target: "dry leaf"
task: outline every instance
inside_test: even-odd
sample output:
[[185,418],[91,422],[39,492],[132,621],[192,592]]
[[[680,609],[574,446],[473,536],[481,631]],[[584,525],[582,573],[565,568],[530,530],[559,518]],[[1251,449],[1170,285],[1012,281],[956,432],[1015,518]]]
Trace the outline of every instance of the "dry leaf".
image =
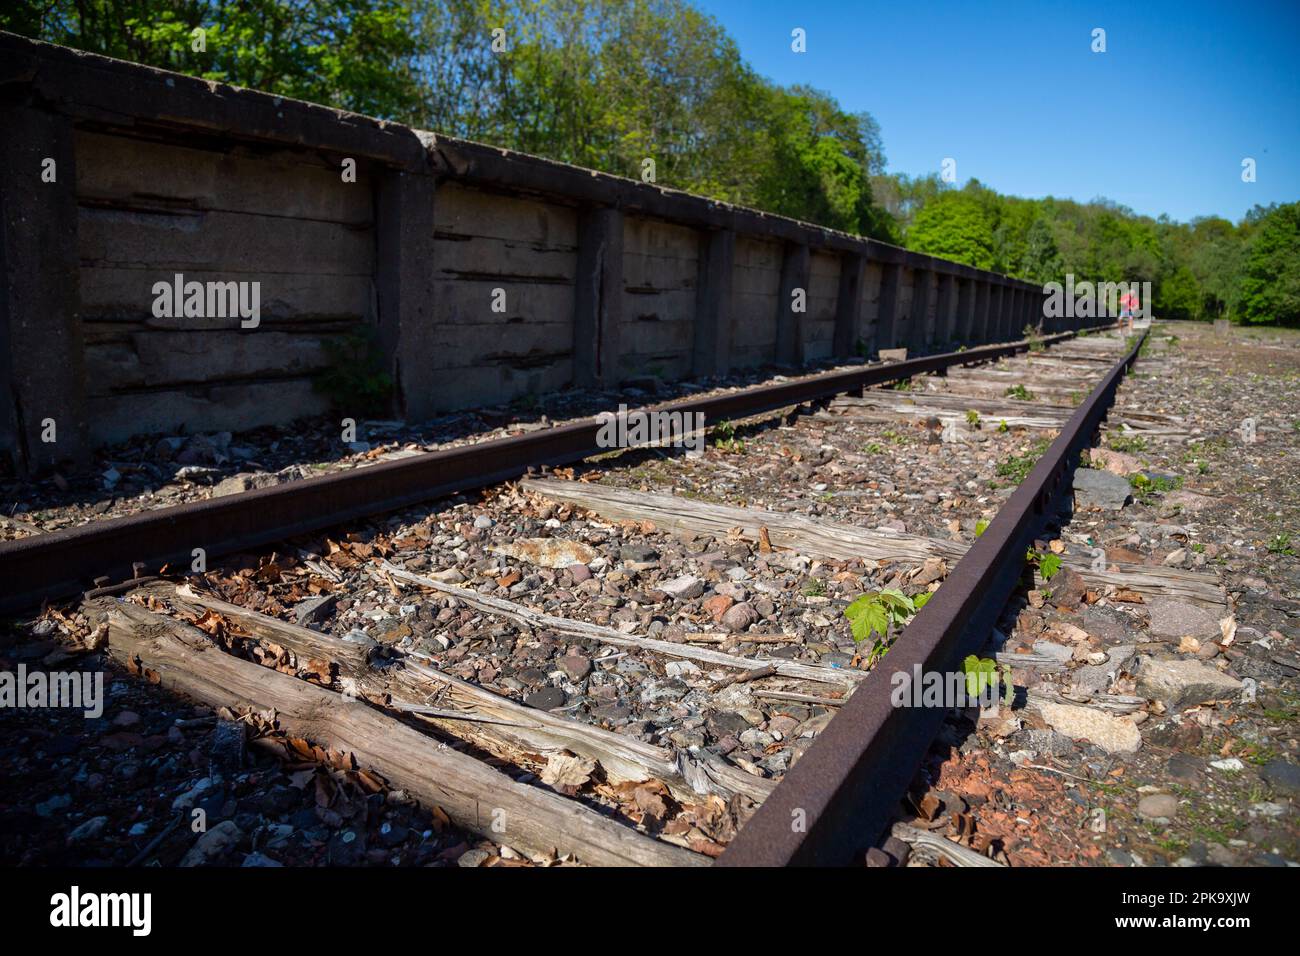
[[596,761],[587,758],[577,757],[567,753],[551,755],[542,774],[542,782],[552,787],[579,787],[588,782],[596,767]]

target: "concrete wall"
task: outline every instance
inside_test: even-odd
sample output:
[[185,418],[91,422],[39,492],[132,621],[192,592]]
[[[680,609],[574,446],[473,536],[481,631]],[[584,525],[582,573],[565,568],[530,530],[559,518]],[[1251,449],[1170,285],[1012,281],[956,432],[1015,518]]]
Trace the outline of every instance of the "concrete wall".
[[[435,275],[433,354],[427,357],[439,370],[436,407],[453,408],[495,403],[527,393],[559,389],[573,382],[573,321],[577,259],[577,213],[572,207],[485,191],[449,181],[437,190],[432,269]],[[503,291],[505,311],[494,311],[494,292]]]
[[[85,457],[96,446],[135,435],[280,424],[327,409],[312,380],[330,361],[325,343],[360,329],[372,329],[396,386],[392,413],[414,419],[576,385],[606,386],[647,374],[673,379],[768,363],[791,365],[905,345],[918,351],[1018,334],[1041,298],[1037,287],[892,246],[674,191],[246,90],[240,90],[0,34],[0,82],[8,92],[0,108],[0,347],[0,454],[22,470]],[[261,323],[242,329],[237,317],[156,317],[152,287],[180,272],[187,280],[260,282]],[[42,441],[44,422],[57,422],[57,442]],[[42,177],[48,159],[58,162],[54,182]],[[803,292],[805,311],[791,310],[795,290]],[[356,164],[355,181],[344,181],[343,163]]]
[[[312,389],[311,376],[327,365],[322,340],[374,321],[373,282],[375,247],[372,184],[363,173],[356,184],[343,184],[339,172],[296,152],[255,155],[242,148],[220,151],[80,130],[74,136],[77,164],[77,239],[86,402],[92,438],[112,442],[142,432],[171,432],[183,425],[212,422],[222,428],[248,428],[265,422],[271,409],[279,420],[324,411],[326,402]],[[234,318],[154,317],[152,285],[178,273],[188,281],[260,280],[260,327],[245,331]]]
[[693,230],[676,224],[633,217],[624,217],[622,269],[622,309],[616,379],[650,374],[668,378],[680,378],[691,375],[694,342],[693,325],[697,296],[700,253],[699,238]]

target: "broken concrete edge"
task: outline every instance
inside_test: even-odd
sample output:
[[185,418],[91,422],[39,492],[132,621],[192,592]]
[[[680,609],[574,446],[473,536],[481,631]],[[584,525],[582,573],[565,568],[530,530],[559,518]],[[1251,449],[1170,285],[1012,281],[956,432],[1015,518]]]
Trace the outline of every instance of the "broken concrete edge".
[[389,168],[524,194],[534,194],[579,205],[607,206],[685,225],[805,244],[811,249],[860,255],[870,260],[1044,294],[1036,284],[801,221],[668,188],[311,103],[88,53],[0,31],[0,87],[29,87],[32,106],[68,114],[87,126],[133,130],[154,135],[179,132],[238,141],[270,143],[359,157]]

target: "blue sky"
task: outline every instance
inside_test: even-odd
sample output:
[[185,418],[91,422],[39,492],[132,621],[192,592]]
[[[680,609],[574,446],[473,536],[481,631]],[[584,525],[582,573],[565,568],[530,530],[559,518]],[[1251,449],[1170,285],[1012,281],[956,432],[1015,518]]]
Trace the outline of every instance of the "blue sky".
[[[847,0],[693,0],[722,23],[756,71],[781,84],[805,83],[830,92],[849,110],[869,110],[881,125],[889,171],[917,174],[938,170],[944,157],[956,159],[958,183],[974,177],[1003,193],[1032,197],[1052,195],[1085,201],[1102,195],[1152,217],[1165,212],[1178,221],[1215,213],[1237,221],[1252,205],[1300,200],[1300,60],[1293,47],[1300,35],[1300,0],[1274,3],[939,2],[871,2]],[[1241,162],[1246,156],[1256,160],[1256,183],[1241,182]],[[807,53],[791,52],[791,30],[807,30]],[[1106,29],[1106,53],[1092,53],[1092,30]]]

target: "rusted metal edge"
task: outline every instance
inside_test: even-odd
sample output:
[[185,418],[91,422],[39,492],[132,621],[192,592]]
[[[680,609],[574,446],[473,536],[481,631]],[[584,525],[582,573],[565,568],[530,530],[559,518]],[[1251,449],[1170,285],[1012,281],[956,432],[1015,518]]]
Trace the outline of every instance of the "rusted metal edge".
[[[202,548],[208,561],[222,555],[260,547],[445,496],[518,478],[532,466],[570,464],[609,450],[596,445],[601,422],[594,417],[555,428],[379,464],[224,497],[188,503],[0,543],[0,613],[10,613],[83,590],[97,576],[130,577],[136,561],[153,570],[166,563],[191,564],[194,549]],[[721,395],[668,402],[641,411],[704,413],[707,422],[744,417],[961,364],[982,362],[1028,349],[1024,341],[985,346],[882,365],[821,374]],[[1074,331],[1043,337],[1050,344],[1078,334]]]
[[1028,475],[876,668],[860,682],[852,697],[738,833],[715,865],[729,866],[848,865],[861,862],[865,850],[877,844],[940,727],[946,708],[893,707],[894,675],[949,671],[963,656],[980,650],[1023,572],[1026,551],[1058,497],[1069,490],[1072,471],[1112,404],[1118,387],[1146,336],[1145,332],[1129,353],[1106,374]]

